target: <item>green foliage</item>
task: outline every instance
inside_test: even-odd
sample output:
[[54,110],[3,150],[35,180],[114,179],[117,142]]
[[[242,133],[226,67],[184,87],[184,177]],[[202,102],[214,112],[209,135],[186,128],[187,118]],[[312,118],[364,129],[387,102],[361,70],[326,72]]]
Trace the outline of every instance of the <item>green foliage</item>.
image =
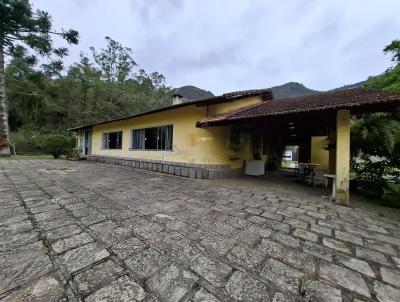
[[[352,157],[351,166],[356,174],[355,180],[361,187],[364,192],[375,197],[380,197],[382,200],[391,199],[397,194],[392,188],[400,179],[400,121],[394,114],[382,113],[376,113],[363,116],[363,117],[356,120],[352,126],[351,133],[351,147]],[[397,200],[400,200],[400,195],[397,195]]]
[[382,197],[385,203],[390,206],[399,208],[400,207],[399,203],[400,189],[400,184],[389,184],[388,186],[384,188],[383,196]]
[[[386,200],[397,198],[398,201],[400,197],[400,192],[397,184],[400,178],[400,122],[399,115],[395,113],[375,113],[362,116],[353,122],[351,134],[352,158],[351,164],[356,174],[356,180],[359,181],[364,188],[370,188],[372,192]],[[400,91],[400,40],[395,40],[383,49],[385,53],[391,53],[393,56],[392,61],[396,64],[387,70],[381,75],[369,78],[365,86],[371,89],[391,91]]]
[[25,127],[20,129],[16,132],[12,133],[12,139],[11,141],[15,148],[16,154],[42,154],[46,151],[43,150],[43,143],[44,137],[39,131],[31,129]]
[[[134,72],[133,68],[128,70],[126,64],[118,64],[111,68],[112,76],[108,78],[109,71],[106,63],[95,63],[100,60],[81,54],[80,61],[71,65],[64,76],[50,76],[29,54],[23,47],[17,47],[18,55],[14,56],[6,68],[7,93],[9,101],[9,119],[10,127],[13,132],[22,127],[38,129],[43,133],[66,133],[66,129],[78,125],[126,116],[161,107],[171,103],[170,88],[166,86],[164,76],[156,72],[148,74],[143,70]],[[104,55],[102,50],[96,52],[97,56],[117,63],[127,50],[118,43],[109,38],[105,41],[113,46],[107,46]],[[123,71],[118,71],[119,66],[123,66]],[[115,50],[115,42],[118,46]],[[108,51],[110,47],[114,50]],[[135,66],[131,64],[131,68]]]
[[383,50],[385,54],[392,54],[392,61],[395,65],[388,69],[381,75],[373,77],[370,77],[365,85],[365,87],[372,89],[382,90],[389,91],[400,91],[400,40],[394,40],[388,45]]
[[75,144],[75,140],[73,137],[69,137],[58,134],[51,134],[53,135],[48,135],[45,139],[43,143],[43,147],[46,153],[46,154],[50,154],[56,159],[60,157],[62,155],[67,155],[71,154]]
[[358,119],[352,126],[352,148],[353,155],[357,155],[361,151],[365,154],[382,157],[390,158],[393,160],[392,164],[398,164],[400,161],[400,155],[398,151],[400,151],[400,124],[398,119],[395,114],[385,113],[374,113]]
[[385,47],[383,51],[384,51],[385,54],[390,53],[393,55],[392,60],[395,64],[399,64],[400,62],[400,40],[393,40],[390,44]]
[[120,43],[114,40],[109,37],[105,37],[107,44],[106,49],[101,49],[99,53],[94,47],[90,48],[95,62],[100,68],[102,77],[106,80],[112,82],[117,82],[122,83],[126,81],[131,74],[133,69],[137,65],[132,57],[132,49],[127,47],[123,47]]
[[[2,0],[0,4],[0,37],[1,49],[10,54],[14,53],[15,46],[23,44],[36,51],[39,56],[55,56],[61,58],[68,54],[68,49],[64,48],[53,48],[52,35],[60,36],[70,44],[77,44],[79,39],[78,31],[70,29],[58,32],[53,29],[51,17],[47,12],[39,9],[34,10],[28,0]],[[58,60],[54,60],[50,65],[57,66],[62,61]]]
[[31,129],[25,127],[20,129],[12,135],[12,144],[14,145],[16,153],[19,155],[30,155],[51,154],[54,158],[58,158],[61,155],[68,155],[73,154],[73,150],[75,145],[75,138],[70,136],[66,136],[59,134],[44,134],[40,131]]
[[74,149],[73,147],[71,154],[68,155],[72,158],[79,159],[81,154],[81,149],[76,147]]
[[372,89],[390,91],[400,91],[400,65],[394,67],[389,69],[381,75],[373,77],[370,77],[365,85],[365,87]]
[[[56,48],[53,45],[52,36],[58,36],[65,40],[70,44],[77,44],[79,39],[77,30],[63,30],[58,32],[53,29],[51,17],[47,12],[38,9],[34,10],[28,0],[0,0],[0,120],[0,149],[2,152],[9,153],[10,146],[9,137],[9,122],[7,110],[6,86],[4,57],[7,55],[13,56],[15,60],[14,68],[10,71],[16,75],[15,80],[19,82],[26,90],[13,86],[14,93],[27,96],[32,96],[36,114],[35,119],[38,120],[38,116],[39,108],[42,104],[41,96],[37,94],[35,90],[30,90],[29,86],[38,84],[34,79],[37,74],[32,68],[37,62],[36,55],[48,57],[49,63],[42,65],[43,70],[49,77],[55,75],[59,76],[63,68],[63,63],[62,58],[68,54],[68,49],[64,47]],[[36,53],[27,55],[25,47]],[[21,73],[29,73],[18,80],[18,75]],[[30,76],[35,81],[29,82],[25,82]],[[29,104],[24,109],[33,105]],[[21,120],[20,126],[24,125]]]
[[[60,133],[65,135],[68,128],[76,125],[125,116],[164,106],[170,103],[170,88],[165,85],[165,78],[157,72],[148,74],[143,70],[135,70],[137,65],[133,58],[133,50],[106,36],[106,46],[99,50],[91,47],[91,57],[81,54],[80,61],[73,64],[62,74],[64,57],[69,54],[66,47],[53,48],[53,36],[59,36],[70,44],[78,44],[78,32],[74,30],[61,31],[57,32],[53,29],[51,17],[46,11],[34,10],[28,0],[1,0],[0,5],[0,54],[8,54],[11,58],[4,71],[1,63],[0,70],[1,74],[5,73],[6,89],[4,87],[4,82],[0,83],[0,91],[7,91],[10,127],[17,152],[26,153],[39,153],[50,150],[48,146],[52,141],[55,145],[50,149],[55,150],[56,140],[43,138],[50,134]],[[49,57],[49,63],[39,65],[37,56]],[[3,128],[0,138],[4,136],[8,145],[7,132]],[[1,97],[0,104],[5,102],[5,98]],[[55,156],[61,152],[56,150]],[[61,137],[57,142],[61,144]]]
[[14,130],[22,126],[31,127],[36,124],[38,124],[41,117],[40,113],[45,101],[45,90],[46,78],[43,73],[35,69],[36,64],[36,60],[27,53],[26,49],[19,45],[16,49],[18,53],[6,67],[6,73],[7,91],[9,102],[9,121],[11,129]]

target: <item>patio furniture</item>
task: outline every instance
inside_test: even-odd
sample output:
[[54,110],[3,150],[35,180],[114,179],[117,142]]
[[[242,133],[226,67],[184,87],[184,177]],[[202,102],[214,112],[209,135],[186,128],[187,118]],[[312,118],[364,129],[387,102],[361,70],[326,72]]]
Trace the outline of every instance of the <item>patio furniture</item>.
[[298,177],[302,180],[300,181],[305,182],[311,184],[312,182],[312,178],[313,168],[311,164],[307,163],[299,163],[298,166],[299,171],[298,173]]
[[331,179],[332,179],[332,195],[329,197],[333,200],[335,200],[336,196],[336,175],[332,174],[324,174],[324,178],[325,177],[328,179],[326,180]]
[[313,184],[314,180],[314,167],[310,165],[304,169],[304,177],[303,181],[309,185]]
[[304,173],[305,165],[307,165],[303,163],[299,163],[297,166],[296,170],[295,171],[296,175],[299,179],[303,180],[303,176],[305,172]]
[[322,186],[325,188],[329,187],[328,186],[328,178],[325,177],[325,175],[328,171],[328,168],[324,166],[317,166],[314,168],[313,177],[313,182],[314,188],[317,186]]

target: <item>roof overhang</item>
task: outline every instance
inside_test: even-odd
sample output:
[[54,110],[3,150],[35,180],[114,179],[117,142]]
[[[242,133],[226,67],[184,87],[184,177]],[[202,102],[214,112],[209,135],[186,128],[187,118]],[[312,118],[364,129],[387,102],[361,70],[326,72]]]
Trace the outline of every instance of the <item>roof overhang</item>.
[[219,104],[233,101],[249,97],[257,96],[261,97],[263,101],[272,100],[273,96],[271,89],[258,89],[256,90],[251,90],[239,91],[228,93],[222,95],[199,100],[186,102],[157,109],[125,117],[103,121],[98,122],[90,124],[83,125],[66,129],[69,131],[77,131],[81,130],[90,129],[95,126],[104,124],[126,120],[136,118],[142,116],[156,113],[171,110],[177,109],[183,107],[195,105],[197,107],[207,106]]
[[248,106],[224,113],[210,116],[197,122],[197,127],[207,127],[229,125],[240,123],[248,123],[257,120],[270,118],[274,117],[308,113],[330,112],[342,109],[349,109],[352,114],[374,112],[387,112],[397,110],[400,105],[400,93],[396,93],[380,91],[375,91],[363,88],[350,89],[327,92],[313,95],[276,100]]

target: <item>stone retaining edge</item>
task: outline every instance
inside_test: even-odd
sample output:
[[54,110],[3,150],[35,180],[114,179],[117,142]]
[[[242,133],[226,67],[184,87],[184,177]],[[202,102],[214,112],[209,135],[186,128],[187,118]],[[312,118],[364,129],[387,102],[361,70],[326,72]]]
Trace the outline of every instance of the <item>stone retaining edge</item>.
[[197,164],[167,161],[131,158],[107,156],[91,155],[86,155],[85,158],[89,161],[125,166],[169,174],[196,179],[218,179],[230,177],[240,174],[240,172],[230,169],[230,165],[204,164]]

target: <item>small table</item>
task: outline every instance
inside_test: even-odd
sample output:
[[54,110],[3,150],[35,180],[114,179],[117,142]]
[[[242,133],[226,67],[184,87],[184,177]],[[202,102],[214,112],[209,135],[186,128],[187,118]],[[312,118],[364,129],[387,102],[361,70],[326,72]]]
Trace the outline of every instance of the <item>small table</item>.
[[333,200],[335,200],[336,196],[336,175],[332,174],[324,174],[323,176],[329,179],[330,177],[332,180],[332,196],[330,198]]

